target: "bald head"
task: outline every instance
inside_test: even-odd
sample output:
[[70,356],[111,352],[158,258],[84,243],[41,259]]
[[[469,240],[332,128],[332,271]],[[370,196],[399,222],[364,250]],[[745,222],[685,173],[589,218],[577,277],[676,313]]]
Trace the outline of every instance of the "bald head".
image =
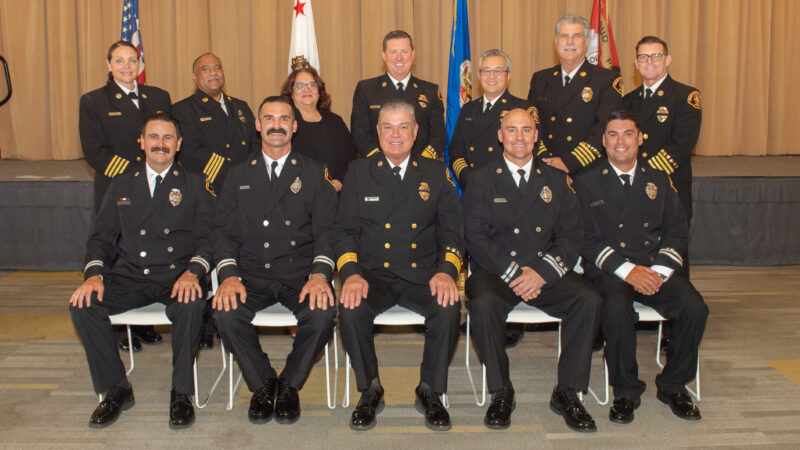
[[498,132],[498,138],[503,145],[504,151],[504,156],[510,161],[519,166],[526,164],[532,157],[534,146],[538,136],[537,131],[536,124],[532,116],[523,109],[517,108],[508,112],[501,120],[501,126]]

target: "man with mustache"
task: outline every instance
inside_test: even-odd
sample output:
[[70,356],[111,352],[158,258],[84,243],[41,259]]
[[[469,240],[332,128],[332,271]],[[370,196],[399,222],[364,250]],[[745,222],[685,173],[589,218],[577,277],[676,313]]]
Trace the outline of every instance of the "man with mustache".
[[540,115],[542,133],[535,155],[547,164],[568,173],[573,174],[603,157],[601,141],[603,120],[611,111],[622,108],[622,77],[616,72],[593,65],[585,57],[588,44],[589,25],[585,18],[571,13],[559,19],[556,25],[555,45],[560,64],[554,67],[536,72],[531,79],[528,100],[536,106]]
[[[265,99],[259,107],[256,128],[261,134],[262,149],[231,168],[230,176],[218,199],[214,220],[214,254],[220,284],[213,301],[215,319],[221,338],[237,357],[244,379],[253,393],[248,413],[249,421],[261,425],[274,418],[278,423],[289,424],[296,422],[301,414],[298,392],[309,374],[312,364],[331,336],[334,324],[334,298],[330,283],[334,266],[328,235],[336,206],[336,192],[326,166],[291,149],[291,139],[298,126],[289,98],[274,95]],[[298,329],[283,371],[278,376],[260,346],[257,331],[251,323],[255,313],[278,302],[291,310],[297,319]]]
[[133,391],[115,344],[109,316],[158,302],[166,305],[166,313],[172,323],[173,368],[169,426],[174,429],[190,427],[195,419],[190,394],[194,392],[193,363],[198,347],[206,296],[200,282],[209,271],[211,258],[210,231],[213,198],[206,188],[202,178],[173,162],[182,143],[177,121],[166,113],[158,113],[145,120],[141,134],[141,145],[146,162],[113,179],[93,224],[87,247],[84,282],[70,298],[70,311],[74,325],[84,345],[95,391],[105,395],[88,422],[91,428],[106,427],[116,421],[122,411],[134,405]]
[[505,347],[504,332],[508,313],[523,300],[562,320],[562,349],[558,365],[558,380],[550,401],[551,409],[563,417],[568,427],[579,432],[596,432],[596,424],[579,399],[578,392],[588,388],[593,340],[598,326],[602,300],[589,283],[571,270],[577,259],[583,240],[583,231],[578,201],[564,173],[533,158],[537,132],[535,121],[524,109],[514,109],[504,116],[497,134],[503,146],[503,157],[475,171],[462,197],[465,235],[472,273],[466,283],[467,304],[472,322],[472,331],[481,359],[485,365],[488,388],[494,394],[484,420],[485,426],[495,429],[509,428],[515,403],[515,391],[510,379],[509,362]]
[[413,105],[419,130],[413,149],[414,155],[420,155],[438,160],[443,153],[446,141],[446,136],[442,98],[438,85],[415,77],[411,72],[415,54],[414,44],[410,35],[402,30],[393,30],[384,36],[381,54],[387,68],[387,73],[378,77],[362,80],[358,83],[353,96],[353,104],[351,116],[351,131],[356,149],[360,156],[367,157],[378,153],[379,141],[376,130],[380,108],[383,103],[394,98],[399,98]]
[[[194,94],[172,105],[172,113],[179,122],[184,138],[180,161],[190,171],[204,175],[211,190],[215,195],[220,192],[229,169],[233,164],[245,160],[250,152],[260,148],[260,140],[256,130],[254,117],[247,103],[223,92],[225,77],[221,61],[217,56],[211,53],[204,53],[194,60],[192,77],[197,89]],[[215,329],[211,317],[210,307],[206,313],[200,349],[209,349],[213,347]]]
[[614,423],[631,423],[647,384],[638,379],[634,300],[650,306],[673,323],[672,341],[667,351],[667,362],[662,372],[656,376],[657,398],[668,405],[677,417],[688,420],[699,420],[702,416],[689,395],[684,384],[695,377],[698,359],[698,347],[703,335],[709,311],[702,298],[683,271],[683,256],[688,244],[688,228],[684,209],[668,175],[636,160],[638,152],[644,140],[634,115],[625,109],[609,114],[604,125],[603,142],[608,158],[576,177],[575,186],[582,208],[582,216],[585,223],[585,243],[581,253],[584,259],[586,275],[604,298],[601,317],[610,383],[614,391],[614,400],[608,417]]

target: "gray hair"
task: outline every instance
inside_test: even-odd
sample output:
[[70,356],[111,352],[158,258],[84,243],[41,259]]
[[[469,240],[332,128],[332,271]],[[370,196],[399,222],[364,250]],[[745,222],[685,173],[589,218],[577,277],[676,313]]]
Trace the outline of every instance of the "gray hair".
[[555,34],[556,38],[558,37],[559,29],[562,24],[579,24],[583,25],[584,29],[584,36],[588,39],[589,32],[590,26],[588,21],[583,17],[579,15],[573,14],[568,14],[561,17],[556,24],[555,29]]
[[478,64],[479,70],[483,63],[484,59],[491,56],[499,56],[504,57],[507,69],[510,73],[511,69],[511,60],[509,56],[502,51],[498,49],[491,49],[483,52],[479,59],[479,66]]
[[399,98],[393,98],[383,103],[380,109],[379,116],[385,112],[407,112],[411,115],[412,119],[416,122],[415,115],[415,111],[413,105]]

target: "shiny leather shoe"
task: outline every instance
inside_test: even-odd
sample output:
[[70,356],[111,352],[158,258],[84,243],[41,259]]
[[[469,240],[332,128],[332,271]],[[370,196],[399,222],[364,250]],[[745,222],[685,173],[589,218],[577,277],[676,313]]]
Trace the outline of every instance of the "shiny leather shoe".
[[212,334],[210,335],[205,335],[201,336],[199,347],[200,350],[209,350],[213,348],[214,344],[214,335]]
[[278,381],[275,377],[267,381],[264,386],[256,390],[252,395],[248,412],[248,417],[251,423],[258,424],[263,424],[269,422],[273,417],[275,406],[275,399]]
[[633,398],[629,397],[621,397],[613,399],[613,404],[609,411],[609,418],[611,422],[622,424],[631,423],[634,419],[634,410],[640,406],[641,402],[640,397]]
[[418,386],[415,391],[416,397],[415,406],[417,410],[425,416],[425,423],[427,427],[433,431],[445,431],[451,429],[451,423],[448,411],[442,403],[438,394],[433,391],[430,387],[426,387]]
[[89,421],[88,426],[92,428],[103,428],[112,424],[116,421],[123,410],[130,409],[135,403],[132,387],[125,389],[120,387],[114,386],[107,391],[102,401],[98,404]]
[[195,415],[190,395],[177,393],[177,392],[171,390],[169,428],[175,430],[189,428],[195,421]]
[[383,399],[384,390],[380,387],[376,388],[370,387],[362,393],[361,397],[351,416],[350,425],[351,429],[357,431],[365,431],[373,428],[376,424],[376,415],[382,411],[385,405]]
[[275,404],[275,421],[281,424],[290,424],[294,423],[299,419],[301,411],[298,392],[296,388],[290,386],[283,381],[279,379],[278,392]]
[[657,398],[663,402],[669,405],[673,413],[678,417],[687,420],[699,420],[702,418],[698,408],[693,403],[690,397],[686,393],[666,394],[659,391],[657,393]]
[[567,426],[574,431],[583,432],[594,432],[597,430],[596,425],[592,417],[586,410],[583,404],[578,397],[577,391],[570,389],[559,391],[554,390],[551,397],[550,406],[551,410],[563,417]]
[[[125,352],[129,352],[129,345],[127,336],[124,337],[117,340],[117,345],[118,349]],[[141,351],[142,345],[141,347],[141,342],[139,338],[135,336],[132,336],[133,348],[134,353]]]
[[150,345],[157,344],[162,342],[162,336],[154,330],[152,326],[148,327],[145,327],[133,330],[137,336],[141,339],[142,343]]
[[518,344],[522,337],[524,333],[524,327],[520,324],[508,324],[505,335],[505,348],[513,348]]
[[509,427],[511,415],[515,407],[514,391],[513,387],[507,386],[502,388],[493,394],[491,404],[487,410],[484,420],[485,425],[491,429],[505,429]]

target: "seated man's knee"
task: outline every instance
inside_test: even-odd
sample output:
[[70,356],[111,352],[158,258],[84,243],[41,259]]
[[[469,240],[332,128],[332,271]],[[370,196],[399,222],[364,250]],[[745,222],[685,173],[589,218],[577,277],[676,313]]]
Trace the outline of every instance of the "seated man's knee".
[[299,321],[299,325],[305,325],[321,329],[332,328],[334,324],[334,319],[336,312],[335,308],[331,307],[325,310],[318,308],[312,311],[310,310],[305,314],[303,319]]

